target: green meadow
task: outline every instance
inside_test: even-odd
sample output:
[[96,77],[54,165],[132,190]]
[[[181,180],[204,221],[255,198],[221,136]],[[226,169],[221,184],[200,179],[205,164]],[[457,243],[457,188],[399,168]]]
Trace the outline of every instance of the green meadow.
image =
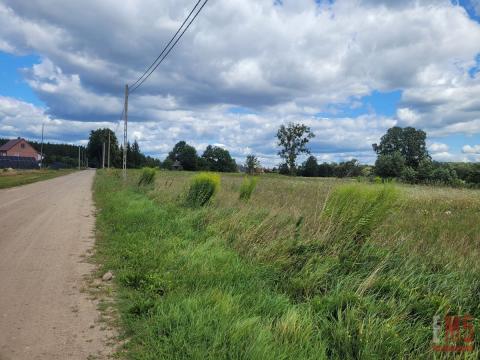
[[[125,184],[119,171],[97,171],[94,189],[97,212],[97,260],[103,271],[112,270],[115,276],[115,305],[118,309],[121,335],[126,343],[118,355],[131,359],[438,359],[448,358],[475,359],[480,358],[480,192],[474,190],[388,184],[374,184],[326,178],[296,178],[265,174],[251,181],[238,174],[222,174],[210,201],[189,201],[204,184],[198,178],[192,183],[195,173],[157,171],[153,180],[151,174],[131,170]],[[473,351],[457,354],[432,351],[432,324],[434,315],[471,315],[476,337]]]

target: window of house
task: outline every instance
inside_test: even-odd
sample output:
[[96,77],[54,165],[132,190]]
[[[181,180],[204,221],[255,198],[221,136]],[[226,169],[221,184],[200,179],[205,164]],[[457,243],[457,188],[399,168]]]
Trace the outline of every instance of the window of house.
[[23,142],[21,145],[22,150],[24,147],[25,149],[25,144]]

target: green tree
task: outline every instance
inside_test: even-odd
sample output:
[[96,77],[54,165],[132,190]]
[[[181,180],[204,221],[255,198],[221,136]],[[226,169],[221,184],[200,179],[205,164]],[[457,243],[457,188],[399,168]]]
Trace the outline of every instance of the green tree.
[[464,180],[474,184],[480,184],[480,164],[478,163],[476,164],[470,164],[470,168],[471,170],[465,178]]
[[334,163],[330,164],[325,162],[319,165],[318,166],[318,176],[323,177],[333,177],[335,174],[335,168],[336,164]]
[[173,163],[172,158],[171,160],[168,156],[162,163],[161,166],[162,168],[167,170],[171,170]]
[[360,176],[361,174],[361,168],[358,162],[358,160],[354,159],[351,160],[342,162],[341,162],[337,165],[336,166],[334,172],[336,176],[341,178],[346,177],[353,177]]
[[307,160],[303,163],[302,168],[302,175],[306,177],[314,177],[318,176],[318,164],[317,159],[313,156],[309,156]]
[[309,140],[315,136],[309,127],[303,124],[290,123],[286,126],[282,125],[277,132],[278,146],[282,148],[278,153],[282,159],[284,159],[289,171],[290,175],[294,175],[296,170],[296,160],[298,156],[303,153],[310,154],[310,152],[307,146]]
[[202,157],[199,157],[197,163],[197,170],[204,171],[208,171],[209,169],[209,165],[206,159]]
[[375,171],[377,175],[386,178],[399,177],[402,173],[404,169],[405,165],[405,159],[400,152],[396,151],[391,154],[383,154],[379,155],[375,163]]
[[417,180],[417,173],[413,168],[409,166],[405,166],[401,173],[401,180],[407,183],[414,184]]
[[416,170],[423,159],[430,159],[426,146],[426,134],[423,130],[418,130],[412,127],[400,128],[402,127],[391,127],[381,139],[380,144],[374,144],[372,145],[375,152],[379,155],[392,155],[398,152],[405,158],[405,165],[409,166]]
[[136,139],[135,139],[133,144],[130,146],[129,142],[127,148],[127,159],[128,167],[131,168],[138,168],[142,167],[146,165],[146,159],[145,155],[141,153],[139,145]]
[[258,159],[255,155],[251,154],[252,155],[247,155],[245,163],[245,167],[248,174],[254,174],[256,170],[256,169],[260,167],[260,163]]
[[208,145],[202,156],[205,161],[206,165],[208,166],[208,170],[212,171],[225,172],[233,172],[237,171],[237,167],[234,159],[233,159],[228,151],[220,147]]
[[109,133],[110,135],[110,155],[111,165],[119,168],[122,164],[122,160],[117,138],[114,132],[106,127],[101,129],[93,130],[90,132],[89,141],[87,147],[87,152],[89,161],[89,165],[97,168],[102,166],[103,144],[105,144],[105,166],[107,166],[108,144]]
[[[117,138],[112,130],[105,128],[91,131],[87,148],[87,152],[89,160],[89,165],[97,168],[102,166],[103,143],[105,146],[105,166],[107,166],[108,152],[108,139],[110,133],[110,162],[111,166],[121,168],[123,165],[123,146],[119,147]],[[141,151],[138,142],[135,140],[133,144],[127,143],[127,168],[138,168],[146,166],[152,167],[156,167],[160,165],[160,161],[152,157],[144,155]]]
[[192,146],[188,144],[184,141],[179,141],[174,147],[170,153],[169,153],[168,157],[172,162],[179,161],[181,164],[184,170],[193,171],[197,170],[198,166],[198,155],[196,149]]
[[284,175],[290,175],[290,171],[288,165],[286,163],[282,163],[281,165],[280,163],[278,170],[279,174]]
[[453,169],[448,165],[444,166],[440,166],[434,169],[431,174],[431,179],[433,182],[448,185],[456,185],[460,182],[459,181],[456,171]]
[[417,170],[417,179],[422,182],[428,181],[431,178],[433,170],[433,163],[429,160],[431,159],[422,159],[419,164]]

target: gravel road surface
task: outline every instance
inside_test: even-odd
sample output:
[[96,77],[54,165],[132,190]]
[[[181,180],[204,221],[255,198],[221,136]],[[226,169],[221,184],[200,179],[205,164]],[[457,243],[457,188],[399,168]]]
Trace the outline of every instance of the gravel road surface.
[[103,324],[98,323],[99,314],[95,303],[83,289],[85,285],[84,277],[92,272],[93,266],[84,260],[94,244],[94,212],[91,188],[95,172],[87,170],[24,186],[0,190],[0,360],[73,359],[102,358],[108,351],[106,344],[108,332],[102,330]]

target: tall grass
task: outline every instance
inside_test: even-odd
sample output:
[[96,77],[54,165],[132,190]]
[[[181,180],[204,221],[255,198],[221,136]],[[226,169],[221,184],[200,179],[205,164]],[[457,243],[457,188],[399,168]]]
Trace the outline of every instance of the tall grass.
[[250,199],[253,192],[254,191],[257,184],[257,178],[252,176],[249,176],[245,177],[240,187],[240,191],[239,198],[240,200],[244,200],[246,201]]
[[352,184],[337,187],[327,200],[325,210],[323,214],[328,223],[327,231],[329,236],[329,240],[339,243],[350,243],[354,244],[365,241],[365,239],[371,235],[372,230],[380,224],[388,215],[393,208],[397,195],[396,189],[392,185],[372,186],[363,184]]
[[186,197],[185,201],[188,206],[195,207],[200,207],[205,205],[210,202],[210,201],[218,190],[220,185],[220,178],[217,174],[211,173],[200,173],[192,178]]
[[104,174],[96,178],[95,193],[101,211],[99,215],[99,255],[106,268],[116,271],[123,325],[129,338],[127,352],[132,359],[173,358],[322,359],[423,359],[446,356],[433,353],[431,346],[433,315],[468,314],[475,318],[476,351],[461,355],[466,359],[478,359],[480,272],[478,260],[480,245],[480,194],[474,191],[355,183],[344,181],[298,179],[264,176],[249,202],[237,202],[242,177],[233,175],[224,176],[222,189],[217,192],[214,206],[203,208],[187,208],[177,205],[174,194],[180,194],[191,181],[191,174],[162,172],[154,192],[141,194],[127,188],[118,193],[115,177]]
[[146,167],[142,169],[138,182],[138,186],[145,186],[153,184],[155,180],[156,170],[153,168],[151,168]]

